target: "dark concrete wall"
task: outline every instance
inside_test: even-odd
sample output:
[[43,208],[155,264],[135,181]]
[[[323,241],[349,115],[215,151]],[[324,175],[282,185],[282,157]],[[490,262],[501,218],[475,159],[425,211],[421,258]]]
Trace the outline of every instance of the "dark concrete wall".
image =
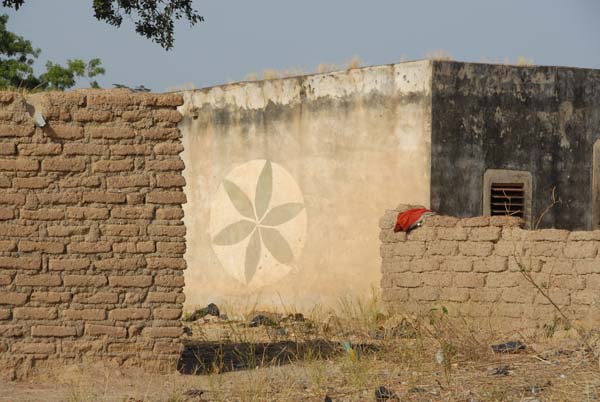
[[432,93],[432,130],[431,207],[440,213],[462,217],[481,215],[483,210],[482,200],[483,176],[486,169],[505,169],[530,171],[533,177],[533,223],[551,201],[552,187],[563,201],[543,216],[540,227],[554,227],[568,229],[592,229],[592,168],[593,144],[600,136],[600,70],[554,67],[524,67],[439,61],[433,64]]

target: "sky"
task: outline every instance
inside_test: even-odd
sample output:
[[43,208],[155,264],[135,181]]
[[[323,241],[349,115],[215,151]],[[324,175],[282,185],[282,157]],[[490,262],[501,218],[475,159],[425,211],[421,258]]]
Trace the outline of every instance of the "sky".
[[[62,63],[71,58],[101,58],[107,74],[98,80],[102,87],[111,87],[115,83],[131,86],[144,85],[156,92],[185,88],[201,88],[245,79],[250,74],[270,70],[296,70],[311,74],[320,63],[342,65],[356,55],[367,65],[377,65],[424,58],[440,50],[461,61],[486,62],[515,62],[521,56],[537,64],[600,68],[600,0],[301,0],[213,0],[195,1],[195,7],[206,20],[193,27],[182,21],[176,27],[174,50],[166,51],[156,44],[136,34],[130,21],[118,29],[93,19],[92,0],[28,0],[19,11],[0,7],[9,17],[8,29],[30,40],[42,52],[35,66],[40,73],[47,60]],[[78,86],[88,85],[84,80]]]

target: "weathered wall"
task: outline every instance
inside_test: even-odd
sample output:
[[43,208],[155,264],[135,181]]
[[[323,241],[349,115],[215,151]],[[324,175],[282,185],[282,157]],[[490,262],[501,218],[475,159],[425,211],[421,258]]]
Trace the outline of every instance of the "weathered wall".
[[446,216],[435,216],[427,219],[425,225],[408,233],[394,233],[393,228],[397,214],[405,208],[388,210],[380,222],[381,232],[382,279],[381,283],[383,299],[390,308],[408,312],[424,312],[431,308],[444,306],[453,314],[474,318],[482,328],[502,329],[513,328],[529,328],[553,323],[559,314],[532,284],[528,282],[520,271],[528,272],[532,278],[569,317],[588,328],[600,324],[600,258],[597,253],[600,246],[600,231],[572,232],[554,229],[531,231],[520,229],[520,219],[508,217],[480,217],[460,219]]
[[[132,94],[127,91],[89,91],[32,95],[26,99],[18,93],[0,93],[0,268],[0,365],[3,374],[14,375],[14,368],[22,370],[54,360],[100,357],[130,364],[167,362],[178,356],[180,347],[183,278],[185,241],[181,205],[184,201],[180,133],[176,126],[182,116],[175,109],[183,102],[179,95]],[[33,113],[43,113],[48,124],[43,128],[34,128]]]
[[439,61],[433,63],[432,92],[432,122],[431,207],[443,214],[462,217],[483,215],[483,177],[486,169],[504,169],[528,171],[533,175],[533,195],[532,216],[535,220],[550,203],[553,186],[562,202],[544,215],[540,226],[574,230],[590,229],[598,227],[593,225],[592,210],[599,209],[600,205],[592,205],[592,164],[594,142],[600,139],[600,70],[559,67],[524,67]]
[[[342,72],[259,82],[239,83],[184,93],[185,103],[180,109],[185,116],[180,126],[183,134],[187,203],[185,218],[188,234],[186,293],[189,305],[221,300],[270,303],[311,304],[329,302],[342,295],[364,293],[379,282],[376,221],[389,199],[429,204],[430,138],[430,61],[349,70]],[[254,232],[255,223],[267,211],[284,204],[289,204],[274,212],[264,227]]]

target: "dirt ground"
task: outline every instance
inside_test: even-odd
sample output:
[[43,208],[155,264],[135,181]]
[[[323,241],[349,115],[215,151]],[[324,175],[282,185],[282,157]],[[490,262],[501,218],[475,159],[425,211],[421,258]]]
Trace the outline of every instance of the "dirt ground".
[[[470,402],[497,401],[600,401],[600,361],[591,344],[593,337],[583,338],[576,330],[554,329],[541,334],[512,333],[510,339],[479,336],[463,324],[439,314],[426,320],[369,313],[364,310],[353,317],[330,316],[311,320],[302,316],[265,314],[251,326],[251,318],[226,319],[209,316],[187,324],[192,334],[186,337],[186,347],[177,373],[165,375],[101,365],[71,365],[58,370],[37,372],[26,380],[0,383],[0,401],[69,401],[168,402],[218,401],[325,401],[327,396],[332,401],[458,401]],[[513,353],[493,353],[490,345],[501,340],[517,340],[526,347]],[[375,396],[380,386],[391,392],[380,389],[380,400]]]

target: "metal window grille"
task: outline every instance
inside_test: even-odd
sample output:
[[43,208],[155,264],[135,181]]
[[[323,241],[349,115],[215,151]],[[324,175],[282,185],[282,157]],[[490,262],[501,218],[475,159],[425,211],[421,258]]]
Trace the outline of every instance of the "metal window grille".
[[524,218],[525,201],[525,192],[524,183],[492,183],[491,188],[491,195],[490,199],[491,203],[490,210],[492,216],[503,215],[515,216],[517,217]]

